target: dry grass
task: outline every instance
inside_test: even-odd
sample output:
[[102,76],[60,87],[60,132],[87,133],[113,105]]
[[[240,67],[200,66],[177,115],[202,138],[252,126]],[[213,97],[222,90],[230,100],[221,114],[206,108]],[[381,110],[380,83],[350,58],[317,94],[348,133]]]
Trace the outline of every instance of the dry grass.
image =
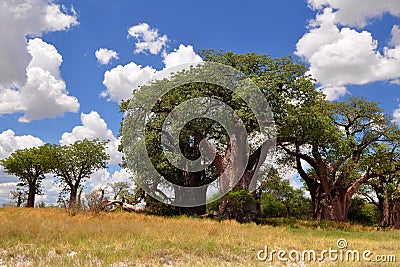
[[[397,256],[397,263],[387,263],[383,266],[400,266],[400,231],[379,231],[357,227],[348,227],[344,230],[332,229],[312,229],[306,226],[295,227],[283,226],[261,226],[253,224],[241,225],[232,221],[221,222],[188,218],[167,218],[125,213],[105,213],[98,216],[83,213],[72,216],[60,209],[42,209],[0,208],[0,266],[329,266],[329,260],[319,263],[300,263],[260,262],[257,258],[257,252],[267,245],[271,249],[298,250],[313,249],[320,253],[323,249],[336,248],[336,241],[340,238],[345,238],[348,242],[348,249],[371,250],[376,254]],[[362,262],[357,263],[331,262],[332,266],[375,266],[377,264]]]

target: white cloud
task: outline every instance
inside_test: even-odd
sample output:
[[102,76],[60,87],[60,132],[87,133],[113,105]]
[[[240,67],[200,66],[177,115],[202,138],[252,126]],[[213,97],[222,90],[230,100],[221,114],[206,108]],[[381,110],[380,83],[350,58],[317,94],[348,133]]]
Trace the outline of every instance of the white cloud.
[[15,136],[15,132],[9,129],[10,130],[3,131],[0,135],[0,159],[3,159],[7,157],[16,150],[40,146],[44,144],[42,140],[38,138],[31,135]]
[[335,86],[329,85],[325,85],[318,88],[318,90],[321,90],[326,96],[326,100],[331,101],[336,100],[341,96],[345,95],[348,93],[346,87],[342,86]]
[[196,63],[201,62],[203,61],[201,57],[195,53],[192,46],[190,45],[184,46],[186,45],[180,44],[178,49],[176,51],[176,49],[172,52],[164,55],[164,59],[163,61],[165,65],[164,69],[166,69],[174,67],[182,64],[189,63]]
[[57,201],[60,193],[62,190],[62,185],[58,183],[55,182],[55,179],[53,175],[49,174],[48,174],[42,182],[42,189],[43,195],[37,195],[35,199],[35,204],[37,204],[43,201],[44,202],[48,205],[57,205]]
[[[330,8],[325,8],[322,13],[317,14],[316,19],[310,22],[310,26],[309,30],[298,42],[296,46],[296,54],[306,59],[310,64],[310,73],[318,82],[332,100],[346,93],[345,85],[361,85],[376,81],[395,80],[400,77],[400,45],[393,47],[395,48],[383,47],[382,52],[378,50],[378,42],[374,40],[371,33],[367,31],[359,31],[346,27],[340,29],[337,25],[338,17],[338,11],[334,11]],[[392,41],[396,40],[397,28],[394,28]]]
[[[12,191],[16,189],[16,186],[18,182],[18,180],[19,179],[15,178],[15,182],[4,182],[0,183],[0,203],[3,204],[10,204],[12,203],[10,193],[10,191]],[[3,179],[3,175],[1,172],[2,172],[0,169],[0,179],[2,180]],[[4,173],[4,177],[8,178],[9,176],[5,174]]]
[[394,46],[399,46],[400,44],[400,29],[399,25],[394,25],[392,28],[391,32],[392,36],[391,41],[390,40],[389,45]]
[[15,88],[8,89],[0,87],[0,114],[24,113],[19,119],[20,122],[28,122],[46,117],[55,117],[66,112],[77,112],[79,109],[79,101],[74,97],[68,95],[65,82],[60,76],[59,68],[62,62],[62,58],[54,46],[45,42],[38,38],[29,40],[27,48],[32,58],[27,68],[26,72],[28,77],[24,86],[19,89]]
[[73,26],[78,24],[75,12],[72,10],[71,14],[67,14],[65,8],[46,0],[6,0],[0,2],[0,36],[2,36],[0,44],[0,87],[6,88],[23,86],[27,79],[26,69],[31,59],[31,55],[27,52],[27,43],[26,36],[40,36],[44,32],[66,30]]
[[400,79],[394,79],[396,80],[392,80],[391,83],[392,84],[400,85]]
[[118,147],[120,144],[120,140],[115,137],[112,132],[108,127],[105,121],[100,116],[96,111],[93,111],[88,114],[81,113],[81,118],[82,126],[75,126],[72,130],[72,132],[67,132],[63,133],[59,144],[68,145],[73,143],[79,140],[87,139],[92,140],[97,138],[100,140],[108,140],[106,151],[110,156],[109,164],[117,164],[121,163],[122,159],[122,153],[118,151]]
[[400,125],[400,107],[399,105],[398,109],[394,110],[393,112],[393,116],[394,120],[393,121]]
[[135,45],[136,49],[135,48],[135,53],[142,53],[148,51],[152,54],[157,55],[166,45],[168,39],[166,35],[160,36],[158,33],[158,29],[153,29],[146,23],[142,23],[131,27],[128,31],[129,34],[128,37],[131,36],[137,39],[137,41]]
[[132,95],[133,91],[136,89],[156,73],[156,70],[149,66],[143,67],[133,62],[123,66],[119,65],[112,69],[105,72],[104,77],[103,83],[107,89],[106,91],[102,92],[101,96],[105,97],[108,96],[110,100],[119,102],[123,100],[129,99]]
[[117,52],[113,50],[110,50],[106,48],[99,48],[95,53],[95,55],[99,63],[105,65],[109,64],[112,59],[119,59],[119,56]]
[[[78,126],[74,127],[71,133],[64,133],[59,144],[67,145],[79,140],[86,138],[91,139],[99,138],[101,140],[110,140],[105,151],[110,155],[110,164],[116,164],[121,163],[122,153],[117,151],[120,141],[112,133],[105,122],[96,111],[88,114],[81,114],[82,126]],[[6,130],[0,134],[0,159],[5,158],[18,149],[22,149],[40,146],[44,144],[42,140],[31,135],[15,136],[14,130]],[[108,170],[104,169],[94,173],[88,183],[93,188],[103,187],[110,183],[117,181],[123,181],[130,182],[131,175],[128,170],[124,169],[118,170],[111,175]],[[37,196],[36,203],[43,201],[48,204],[52,204],[56,205],[57,198],[61,189],[59,185],[54,182],[53,175],[49,174],[42,182],[44,196]],[[0,166],[0,204],[6,203],[10,203],[10,191],[15,190],[19,179],[15,176],[6,174],[2,166]]]
[[[138,89],[143,84],[155,75],[160,72],[150,66],[143,67],[133,62],[131,62],[123,66],[119,65],[112,69],[105,72],[103,83],[107,89],[101,93],[101,97],[108,97],[109,100],[119,102],[131,98],[133,91]],[[137,40],[135,53],[150,51],[153,54],[158,54],[165,46],[168,40],[167,35],[159,36],[157,29],[152,29],[146,22],[132,27],[128,30],[129,36],[134,36]],[[180,44],[179,47],[172,52],[168,53],[164,51],[162,52],[164,66],[163,70],[171,68],[175,72],[181,70],[178,66],[187,63],[197,63],[202,62],[201,57],[195,53],[192,46]],[[157,78],[166,78],[161,76]]]
[[[133,91],[136,90],[143,84],[155,75],[160,72],[150,66],[143,67],[133,62],[123,66],[119,65],[112,69],[105,72],[103,83],[106,86],[107,90],[101,93],[101,97],[109,97],[110,100],[119,102],[131,98]],[[201,57],[195,53],[192,46],[188,45],[186,46],[182,44],[171,53],[164,53],[163,58],[164,66],[163,71],[171,68],[174,73],[182,69],[176,66],[187,63],[194,63],[194,65],[202,61]],[[158,78],[166,78],[161,76]]]
[[380,18],[384,14],[390,14],[393,16],[400,16],[400,1],[396,0],[326,0],[308,0],[309,6],[314,9],[319,10],[323,9],[325,7],[330,7],[337,10],[335,22],[342,25],[351,26],[363,27],[372,21],[373,18]]
[[[15,132],[9,129],[0,133],[0,159],[6,158],[12,154],[15,150],[41,146],[44,144],[42,140],[36,137],[29,135],[15,136]],[[0,166],[0,203],[10,203],[10,196],[9,194],[11,190],[15,190],[18,182],[19,181],[17,177],[13,175],[9,175],[4,172],[3,166]]]
[[123,169],[116,171],[111,175],[109,171],[105,169],[103,169],[99,170],[92,174],[92,175],[89,181],[88,180],[88,185],[93,189],[105,188],[109,184],[116,182],[127,182],[132,183],[132,180],[130,179],[132,176],[131,172],[128,170],[123,168]]

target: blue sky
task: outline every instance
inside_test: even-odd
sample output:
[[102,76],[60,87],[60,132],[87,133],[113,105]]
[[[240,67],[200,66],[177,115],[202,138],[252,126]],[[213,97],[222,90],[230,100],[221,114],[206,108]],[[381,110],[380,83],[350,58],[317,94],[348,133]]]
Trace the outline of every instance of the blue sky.
[[[167,1],[91,0],[80,1],[4,0],[0,13],[0,32],[2,39],[0,46],[0,158],[5,158],[17,149],[40,145],[46,142],[68,144],[80,139],[97,137],[111,140],[108,150],[112,158],[109,170],[95,173],[88,187],[102,186],[113,180],[127,180],[128,174],[117,166],[121,156],[116,150],[119,141],[118,132],[122,116],[118,111],[118,101],[130,95],[130,91],[157,71],[182,63],[200,61],[195,51],[210,48],[238,53],[252,52],[269,54],[274,57],[291,55],[310,66],[310,72],[318,81],[317,87],[325,92],[329,100],[339,99],[347,94],[362,96],[380,102],[386,113],[394,115],[394,119],[400,122],[398,92],[400,85],[400,2],[396,0],[365,0],[251,1]],[[6,175],[0,168],[0,204],[9,200],[9,191],[15,189],[17,178]],[[51,203],[56,199],[57,189],[50,178],[44,182],[46,195],[38,199]]]

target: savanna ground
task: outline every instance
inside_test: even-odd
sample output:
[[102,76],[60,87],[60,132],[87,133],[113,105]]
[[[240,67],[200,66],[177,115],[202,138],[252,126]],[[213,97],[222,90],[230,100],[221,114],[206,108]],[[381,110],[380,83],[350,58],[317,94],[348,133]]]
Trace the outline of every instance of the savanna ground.
[[347,240],[349,250],[369,250],[373,252],[371,259],[375,259],[375,255],[395,255],[397,262],[382,263],[382,266],[400,266],[400,230],[378,231],[374,228],[369,228],[347,224],[334,225],[330,223],[322,224],[310,221],[299,221],[279,226],[248,224],[239,224],[234,221],[219,221],[183,217],[177,218],[165,218],[140,214],[116,212],[97,215],[82,212],[73,216],[64,210],[55,208],[35,209],[13,208],[0,208],[0,266],[176,266],[377,266],[377,262],[335,262],[331,261],[296,263],[290,261],[285,263],[274,261],[259,261],[256,253],[267,245],[269,249],[298,250],[314,250],[318,253],[325,249],[337,249],[337,240],[343,238]]

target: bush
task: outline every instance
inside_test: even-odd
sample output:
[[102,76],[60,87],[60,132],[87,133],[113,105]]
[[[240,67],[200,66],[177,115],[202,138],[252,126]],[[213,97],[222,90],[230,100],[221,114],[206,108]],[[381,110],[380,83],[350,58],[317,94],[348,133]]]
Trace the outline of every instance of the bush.
[[276,200],[272,195],[266,194],[263,196],[262,213],[262,217],[265,218],[283,217],[287,217],[287,213],[286,208],[284,204]]
[[176,206],[169,205],[150,197],[149,196],[146,202],[146,207],[150,210],[152,214],[160,216],[172,216],[179,215]]
[[257,202],[254,198],[252,194],[247,190],[241,189],[237,189],[230,192],[221,199],[221,200],[223,206],[219,213],[219,216],[225,219],[234,219],[241,223],[245,223],[257,220]]
[[107,201],[108,200],[104,199],[104,193],[100,190],[96,190],[92,191],[87,195],[85,197],[89,211],[94,212],[92,213],[99,214],[103,209],[104,211],[104,205]]
[[363,225],[366,226],[370,226],[375,225],[379,223],[379,219],[380,213],[378,209],[375,205],[367,203],[364,199],[357,197],[356,196],[353,200],[352,204],[349,209],[348,214],[348,220],[354,223],[358,223]]

